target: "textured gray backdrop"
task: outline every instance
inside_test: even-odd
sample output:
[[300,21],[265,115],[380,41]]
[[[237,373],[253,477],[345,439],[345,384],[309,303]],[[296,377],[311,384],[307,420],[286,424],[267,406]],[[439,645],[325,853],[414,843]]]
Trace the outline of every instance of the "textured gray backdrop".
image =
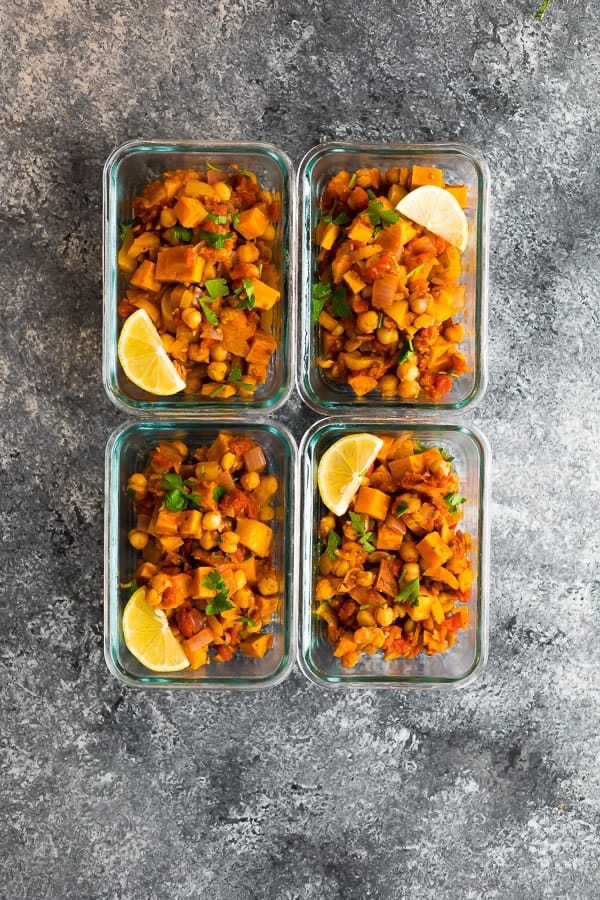
[[[594,898],[599,896],[600,725],[598,537],[600,412],[598,367],[600,26],[597,1],[553,0],[542,23],[532,17],[537,0],[336,1],[80,0],[3,0],[1,76],[0,510],[0,713],[0,897],[5,898],[187,898],[305,900],[364,898]],[[450,696],[319,691],[295,672],[283,686],[256,696],[153,694],[124,689],[108,675],[102,656],[103,452],[107,435],[122,418],[104,396],[101,381],[101,167],[110,149],[127,138],[160,137],[267,139],[286,149],[295,162],[319,139],[468,141],[489,160],[493,181],[490,328],[490,388],[480,407],[466,418],[486,431],[494,450],[490,661],[485,676],[470,690]],[[295,398],[282,415],[299,437],[310,418]]]

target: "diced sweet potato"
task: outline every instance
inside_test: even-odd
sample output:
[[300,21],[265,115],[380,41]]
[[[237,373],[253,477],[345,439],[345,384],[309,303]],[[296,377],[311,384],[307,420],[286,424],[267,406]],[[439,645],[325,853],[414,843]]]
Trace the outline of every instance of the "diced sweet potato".
[[403,535],[402,534],[392,530],[388,525],[383,524],[378,527],[376,542],[376,549],[381,550],[398,551],[402,545],[403,539]]
[[277,345],[275,338],[270,334],[261,331],[257,331],[252,340],[246,358],[247,362],[257,363],[265,365],[269,362],[272,355],[275,352]]
[[434,185],[439,187],[443,187],[443,174],[442,170],[436,167],[413,165],[411,177],[411,189],[413,190],[417,187],[425,185]]
[[359,215],[354,221],[348,232],[348,238],[353,241],[358,243],[365,244],[371,240],[373,236],[373,228],[370,224],[366,224]]
[[162,288],[156,276],[156,267],[155,263],[148,260],[143,260],[131,277],[130,284],[135,287],[153,293],[157,293]]
[[253,519],[238,518],[237,523],[236,532],[239,538],[240,542],[250,550],[257,556],[262,557],[268,556],[271,546],[273,533],[271,528],[263,522]]
[[417,545],[417,549],[423,559],[426,568],[436,568],[443,565],[452,555],[452,551],[447,545],[442,542],[440,535],[436,532],[432,531],[423,538]]
[[178,512],[171,511],[166,509],[159,509],[150,525],[150,533],[157,535],[172,536],[178,535],[180,516]]
[[202,527],[201,523],[202,517],[202,513],[198,510],[192,509],[181,513],[181,522],[179,528],[179,533],[184,537],[193,537],[200,538],[202,535]]
[[269,310],[277,303],[280,298],[280,292],[271,287],[262,280],[255,278],[250,279],[254,291],[255,307],[262,310]]
[[467,206],[467,185],[446,185],[446,190],[453,195],[461,207],[461,208],[465,209]]
[[262,658],[268,650],[272,647],[273,641],[273,634],[257,634],[240,642],[240,650],[245,656],[253,658]]
[[238,223],[235,227],[238,232],[247,240],[252,240],[263,235],[269,224],[269,220],[259,207],[255,206],[240,213]]
[[340,226],[336,225],[332,222],[329,222],[324,229],[319,241],[320,246],[329,251],[333,246],[340,232]]
[[189,229],[195,228],[205,220],[209,212],[198,199],[189,196],[181,195],[174,207],[174,212],[182,226]]
[[143,232],[131,242],[127,254],[130,258],[134,259],[140,254],[152,250],[157,250],[160,245],[160,239],[159,235],[153,232]]
[[365,395],[377,387],[377,379],[371,376],[361,374],[357,374],[348,378],[348,383],[358,397]]
[[156,279],[160,282],[168,282],[189,283],[201,281],[204,268],[204,260],[195,253],[192,246],[180,245],[175,247],[163,248],[158,253],[156,267]]
[[389,495],[380,490],[364,485],[362,485],[357,493],[354,506],[355,512],[372,517],[380,521],[384,521],[387,515],[391,499]]
[[204,580],[215,571],[212,567],[201,566],[192,571],[191,595],[192,599],[199,599],[210,600],[216,596],[216,590],[208,587],[203,584]]
[[349,270],[343,275],[343,279],[346,283],[352,292],[358,294],[366,287],[366,283],[362,280],[358,274],[352,270]]

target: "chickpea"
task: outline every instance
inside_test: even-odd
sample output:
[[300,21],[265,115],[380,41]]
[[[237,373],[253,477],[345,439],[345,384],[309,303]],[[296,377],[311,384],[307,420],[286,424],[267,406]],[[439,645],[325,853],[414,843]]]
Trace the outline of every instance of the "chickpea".
[[398,385],[398,379],[393,375],[388,374],[382,377],[379,382],[379,389],[383,395],[395,396]]
[[238,548],[239,540],[238,535],[231,531],[223,533],[221,540],[221,548],[223,552],[229,555],[234,554]]
[[182,311],[181,316],[182,321],[193,331],[197,330],[202,323],[203,319],[201,312],[199,310],[192,308],[187,308]]
[[373,626],[376,624],[376,620],[371,612],[367,610],[360,610],[357,614],[356,619],[357,623],[361,626]]
[[398,388],[398,395],[403,399],[415,399],[418,397],[420,389],[419,385],[417,381],[403,381]]
[[438,459],[433,461],[430,466],[431,473],[439,478],[443,478],[448,476],[450,472],[451,468],[450,464],[446,460],[442,459]]
[[255,490],[258,486],[260,482],[260,475],[254,471],[243,474],[240,479],[240,483],[243,489],[249,492]]
[[319,531],[321,538],[326,539],[331,531],[335,528],[335,519],[333,515],[328,514],[320,519]]
[[133,529],[128,533],[128,538],[131,545],[134,549],[141,550],[145,548],[148,542],[148,534],[137,530]]
[[207,531],[216,531],[220,529],[222,525],[222,515],[218,512],[206,512],[202,518],[202,527]]
[[319,563],[319,570],[322,575],[327,575],[331,573],[335,562],[327,553],[323,553],[320,558]]
[[413,381],[419,377],[419,369],[411,359],[409,359],[399,365],[397,371],[398,376],[401,380],[408,381]]
[[163,228],[170,228],[174,226],[177,222],[177,217],[171,208],[165,208],[161,210],[160,219],[160,223]]
[[251,590],[248,587],[244,587],[234,593],[232,598],[235,604],[241,609],[248,609],[252,604],[254,600],[254,596]]
[[461,343],[464,339],[465,335],[465,327],[461,324],[458,323],[447,326],[444,330],[443,335],[447,340],[457,344]]
[[411,311],[417,315],[425,314],[428,306],[428,301],[426,297],[421,296],[410,300],[409,303]]
[[278,593],[279,588],[276,576],[270,575],[268,576],[263,576],[258,582],[258,591],[263,596],[272,596]]
[[397,328],[393,328],[383,326],[378,328],[376,334],[377,340],[384,345],[390,345],[399,341],[399,333]]
[[339,559],[334,563],[333,570],[335,576],[343,578],[347,573],[350,567],[348,560]]
[[216,345],[210,349],[210,357],[212,361],[219,362],[225,362],[229,355],[227,350],[225,350],[221,345]]
[[262,236],[263,240],[270,242],[274,241],[275,237],[275,230],[273,225],[269,223],[266,228]]
[[393,621],[394,617],[393,610],[389,607],[378,607],[375,613],[375,618],[378,625],[384,627],[391,625]]
[[239,262],[244,263],[252,263],[259,259],[260,254],[258,248],[253,243],[245,243],[237,248],[237,254]]
[[362,571],[357,577],[356,581],[358,586],[365,587],[371,587],[375,580],[375,573],[368,571]]
[[217,544],[217,533],[205,531],[200,539],[200,545],[202,549],[206,550],[210,550],[214,548]]
[[345,538],[350,541],[357,541],[358,534],[350,522],[345,522],[342,527],[342,530]]
[[128,482],[128,490],[135,492],[135,499],[139,500],[146,496],[148,483],[146,477],[141,474],[136,473],[131,476]]
[[[209,358],[209,353],[207,348],[202,346],[198,343],[190,343],[188,350],[188,356],[191,361],[198,363],[207,363]],[[188,377],[188,385],[190,384],[189,375]]]
[[408,541],[404,541],[401,546],[399,551],[401,559],[405,562],[410,563],[418,562],[419,555],[415,543]]
[[182,459],[186,459],[189,453],[188,447],[182,440],[176,440],[171,443],[173,447],[181,457]]
[[413,581],[420,577],[420,568],[417,562],[412,563],[407,563],[405,567],[404,583],[408,583],[409,581]]
[[376,330],[379,317],[378,318],[378,313],[373,310],[358,314],[356,325],[357,331],[362,334],[370,334]]
[[226,471],[231,470],[237,461],[235,454],[228,450],[221,458],[221,467]]
[[231,190],[229,186],[223,181],[218,181],[213,186],[213,190],[219,200],[223,202],[227,202],[231,197]]
[[261,478],[261,486],[264,490],[269,496],[273,496],[276,492],[278,488],[278,481],[276,477],[272,475],[267,475]]
[[332,583],[326,578],[321,578],[316,582],[315,593],[316,600],[328,600],[332,598],[335,592]]
[[212,381],[219,382],[224,382],[227,376],[228,370],[226,363],[222,362],[210,362],[207,368],[207,375]]
[[431,327],[435,322],[434,317],[428,314],[419,315],[414,321],[412,326],[419,329]]
[[259,520],[262,522],[269,522],[273,519],[275,514],[272,506],[267,505],[260,508],[259,513]]

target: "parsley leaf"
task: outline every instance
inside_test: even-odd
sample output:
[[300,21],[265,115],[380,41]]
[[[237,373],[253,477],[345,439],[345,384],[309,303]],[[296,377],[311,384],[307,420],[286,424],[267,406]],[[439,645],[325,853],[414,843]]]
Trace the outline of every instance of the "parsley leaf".
[[120,231],[120,237],[121,241],[124,241],[129,233],[133,227],[134,223],[134,219],[122,222],[119,227]]
[[400,603],[410,601],[410,605],[414,607],[419,605],[419,592],[420,586],[419,577],[406,583],[401,589],[399,593],[395,598],[395,602]]
[[[174,240],[178,240],[184,242],[190,242],[192,238],[192,231],[180,225],[176,225],[168,229],[168,237]],[[164,234],[167,235],[167,232]]]
[[352,309],[346,298],[346,289],[341,285],[331,294],[332,306],[332,311],[334,316],[342,318],[349,318],[352,314]]
[[201,307],[203,313],[206,319],[209,323],[213,325],[217,325],[219,321],[217,314],[207,305],[211,302],[208,298],[199,298],[198,301]]
[[201,497],[197,494],[192,492],[188,494],[184,489],[184,483],[180,475],[176,473],[165,473],[161,480],[160,486],[165,491],[164,500],[165,507],[171,511],[182,511],[188,508],[203,509]]
[[353,173],[349,181],[348,186],[349,189],[353,189],[356,183],[357,178],[357,174]]
[[405,343],[400,354],[398,358],[397,363],[399,365],[403,363],[409,359],[415,353],[413,344],[412,339],[409,338]]
[[209,162],[207,162],[207,169],[209,169],[213,171],[220,172],[222,171],[222,169]]
[[443,497],[452,515],[458,512],[460,506],[466,502],[466,498],[462,497],[456,492],[450,492]]
[[227,610],[233,608],[233,604],[228,601],[229,592],[228,588],[220,573],[214,570],[205,576],[200,585],[212,590],[216,591],[216,595],[207,605],[205,611],[207,615],[217,615],[222,612]]
[[209,294],[212,299],[225,296],[229,293],[229,287],[224,277],[220,277],[213,279],[208,279],[204,285]]
[[182,492],[178,490],[172,490],[164,494],[164,502],[165,506],[168,510],[178,512],[187,509],[187,502],[186,495]]
[[243,616],[239,616],[237,620],[251,627],[255,626],[254,625],[254,620],[251,618]]
[[217,224],[227,224],[228,219],[226,215],[211,213],[213,212],[208,212],[205,218]]
[[409,507],[407,501],[401,501],[398,505],[395,510],[395,516],[399,518],[407,511]]
[[[255,305],[255,296],[253,284],[250,279],[243,279],[243,289],[239,289],[234,293],[241,298],[235,309],[253,309]],[[245,292],[245,297],[240,295]]]
[[382,201],[371,199],[368,206],[366,213],[370,220],[373,226],[381,226],[395,224],[399,219],[399,213],[392,209],[386,209]]
[[452,462],[455,459],[446,449],[442,448],[438,448],[440,451],[441,455],[444,460],[448,462]]
[[542,0],[538,8],[535,13],[535,20],[541,20],[549,5],[550,0]]
[[181,475],[171,472],[163,474],[160,484],[161,488],[166,491],[179,490],[183,490],[183,481]]
[[313,323],[317,323],[325,304],[331,293],[331,282],[320,282],[316,284],[313,284],[311,292],[312,306],[312,311],[311,318]]
[[429,448],[425,445],[418,439],[416,439],[414,443],[415,443],[415,454],[417,455],[427,451]]
[[378,315],[377,325],[377,329],[381,328],[383,324],[383,321],[384,317],[383,312],[380,311]]
[[213,500],[218,504],[222,498],[227,494],[227,490],[224,486],[218,486],[213,489],[212,496],[213,494]]
[[136,491],[131,487],[126,490],[126,493],[131,502],[135,502],[137,498]]
[[253,174],[248,169],[242,168],[240,169],[239,170],[239,174],[244,175],[245,177],[253,179]]
[[224,234],[211,232],[210,231],[200,230],[199,234],[199,238],[211,246],[217,249],[223,249],[225,241],[233,236],[231,233]]
[[361,515],[353,512],[349,512],[351,523],[358,536],[358,542],[366,553],[371,553],[376,549],[373,543],[374,537],[374,533],[369,530],[370,526],[370,520],[367,516],[366,522]]
[[120,588],[124,590],[129,590],[128,599],[134,593],[138,586],[135,577],[126,583],[120,583]]
[[351,216],[346,212],[344,211],[333,219],[333,224],[340,226],[347,224],[351,221]]
[[342,543],[341,539],[337,533],[333,530],[329,532],[327,540],[326,551],[327,555],[333,560],[337,560],[337,555],[335,551]]
[[242,375],[241,368],[237,365],[232,366],[232,367],[228,377],[228,382],[236,385],[240,388],[250,390],[254,390],[254,385],[241,381]]
[[232,224],[234,228],[237,228],[239,224],[240,220],[240,218],[239,214],[235,213],[232,216]]

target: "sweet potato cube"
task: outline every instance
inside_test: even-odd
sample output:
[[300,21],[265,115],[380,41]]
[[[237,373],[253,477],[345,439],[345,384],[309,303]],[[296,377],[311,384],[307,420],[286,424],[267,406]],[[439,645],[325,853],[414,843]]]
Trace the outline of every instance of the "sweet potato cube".
[[399,328],[403,329],[407,327],[409,323],[408,315],[409,311],[408,306],[408,302],[404,300],[393,302],[385,311],[387,316],[393,319]]
[[357,645],[351,632],[345,632],[339,639],[333,652],[334,656],[339,658],[357,649]]
[[427,569],[441,567],[452,555],[452,551],[441,539],[440,535],[436,532],[432,531],[423,538],[416,546],[424,562]]
[[153,232],[143,232],[134,239],[129,247],[127,253],[130,258],[134,259],[140,254],[152,250],[157,250],[160,245],[160,239],[159,235]]
[[364,396],[376,388],[378,383],[376,378],[367,375],[357,374],[348,378],[348,383],[358,397]]
[[264,282],[255,278],[250,279],[254,291],[255,307],[262,310],[270,310],[280,298],[280,292],[271,287]]
[[192,576],[185,571],[171,577],[172,583],[172,587],[180,603],[182,603],[191,596],[192,584]]
[[334,284],[340,283],[344,274],[353,266],[353,257],[349,254],[339,254],[332,262],[332,276]]
[[358,274],[352,270],[348,270],[343,276],[343,279],[353,293],[359,293],[366,287],[366,283],[362,280]]
[[380,550],[399,551],[403,541],[403,536],[401,533],[394,531],[388,526],[383,524],[378,527],[376,543],[376,549]]
[[160,536],[174,536],[178,535],[180,516],[178,512],[171,511],[165,508],[158,510],[154,519],[150,526],[150,533]]
[[400,220],[399,224],[400,226],[400,238],[402,245],[406,244],[411,240],[417,235],[417,231],[412,224],[408,221],[404,220]]
[[396,459],[389,462],[388,466],[393,477],[398,481],[407,473],[422,473],[424,469],[423,454],[414,454],[409,456]]
[[179,529],[179,533],[184,537],[195,537],[200,538],[202,535],[202,527],[201,522],[202,518],[202,514],[199,510],[191,509],[181,513],[181,523]]
[[465,209],[467,205],[467,185],[446,185],[446,190],[453,195],[461,207],[461,208]]
[[235,228],[246,240],[252,240],[263,235],[269,224],[269,220],[259,207],[255,206],[240,213],[239,217],[239,221]]
[[440,187],[444,187],[443,178],[443,174],[442,170],[436,167],[413,165],[412,169],[411,184],[411,189],[425,185],[434,185]]
[[255,635],[240,642],[240,650],[245,656],[253,658],[262,658],[272,646],[273,642],[273,634],[263,634]]
[[160,545],[163,551],[169,553],[177,551],[183,544],[183,538],[176,536],[160,536],[159,539]]
[[391,499],[390,496],[382,491],[366,486],[361,486],[356,497],[354,508],[357,513],[375,518],[380,521],[384,521],[387,515]]
[[156,274],[156,264],[148,260],[144,260],[135,271],[131,277],[129,284],[140,289],[154,293],[160,291],[161,285],[157,279]]
[[161,249],[158,253],[156,265],[156,279],[160,282],[170,282],[189,283],[196,280],[201,280],[202,272],[198,278],[199,269],[197,265],[198,259],[202,264],[202,271],[204,266],[202,258],[198,257],[191,246],[180,245],[173,247]]
[[262,557],[268,556],[271,546],[273,533],[271,527],[255,519],[250,519],[238,518],[237,522],[236,533],[241,543],[257,556]]
[[213,187],[206,182],[200,181],[199,179],[189,178],[183,187],[182,193],[189,197],[194,197],[215,198],[215,193]]
[[328,222],[319,241],[320,246],[324,249],[331,250],[340,232],[340,226],[336,225],[332,222]]
[[357,216],[348,232],[348,238],[356,243],[367,244],[373,237],[373,226],[362,221],[360,217]]
[[183,195],[179,197],[174,207],[174,212],[183,227],[191,229],[195,228],[206,219],[208,212],[201,202],[196,198]]
[[273,353],[275,352],[277,345],[275,338],[271,334],[261,331],[257,331],[251,342],[249,351],[246,356],[246,361],[250,363],[256,363],[266,365],[268,364]]

